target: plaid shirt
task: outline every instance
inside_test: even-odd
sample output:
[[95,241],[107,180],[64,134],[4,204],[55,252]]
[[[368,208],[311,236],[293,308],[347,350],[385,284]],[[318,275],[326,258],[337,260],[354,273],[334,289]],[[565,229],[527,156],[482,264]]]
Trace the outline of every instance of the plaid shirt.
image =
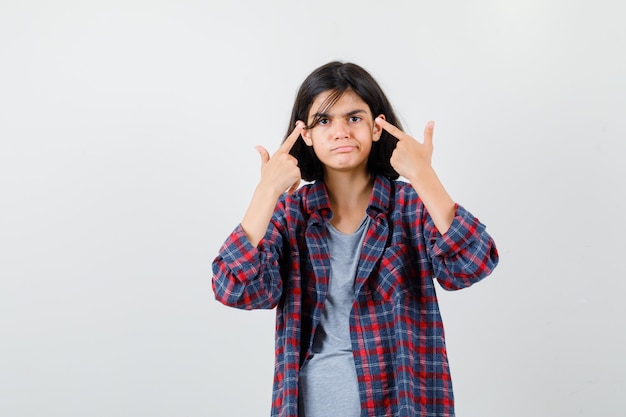
[[[354,285],[355,298],[350,319],[350,331],[361,400],[362,416],[383,417],[454,416],[454,401],[442,323],[433,278],[445,289],[454,290],[470,286],[488,275],[497,264],[498,256],[493,240],[485,231],[485,226],[458,204],[453,222],[444,236],[439,233],[411,184],[376,177],[367,214],[371,219],[363,245]],[[329,284],[330,258],[326,238],[326,224],[332,217],[328,196],[323,181],[301,187],[292,195],[285,194],[279,200],[265,236],[257,247],[252,246],[240,225],[228,237],[213,264],[213,289],[218,300],[224,304],[244,309],[277,308],[275,362],[271,416],[298,417],[298,380],[300,367],[310,358],[314,332],[319,322]]]

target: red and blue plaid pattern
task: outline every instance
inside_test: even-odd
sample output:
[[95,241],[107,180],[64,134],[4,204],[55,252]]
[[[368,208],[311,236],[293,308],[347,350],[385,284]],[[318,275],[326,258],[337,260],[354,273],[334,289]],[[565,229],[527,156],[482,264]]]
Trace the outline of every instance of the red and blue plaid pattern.
[[[367,214],[372,218],[365,238],[355,281],[355,299],[350,319],[350,329],[361,400],[362,416],[433,417],[454,417],[454,401],[441,318],[433,278],[446,290],[455,290],[470,286],[490,274],[499,261],[494,242],[480,222],[462,207],[457,205],[455,218],[449,230],[443,236],[439,233],[420,199],[410,184],[377,177]],[[245,309],[277,308],[275,370],[271,415],[277,417],[298,417],[298,375],[302,364],[310,358],[314,332],[320,319],[329,283],[330,258],[326,241],[326,224],[332,215],[325,185],[319,182],[304,186],[292,195],[283,195],[277,205],[266,235],[256,248],[251,245],[239,225],[226,240],[213,264],[213,287],[217,300],[227,305]]]

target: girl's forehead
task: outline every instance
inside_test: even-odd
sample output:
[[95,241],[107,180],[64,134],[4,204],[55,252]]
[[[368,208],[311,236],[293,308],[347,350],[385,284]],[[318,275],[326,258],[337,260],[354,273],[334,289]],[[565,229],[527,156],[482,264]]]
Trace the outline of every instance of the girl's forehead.
[[357,94],[352,90],[346,90],[337,97],[337,91],[333,90],[329,90],[318,94],[311,105],[310,114],[321,113],[329,113],[333,111],[333,109],[339,108],[343,110],[346,108],[350,108],[350,110],[360,109],[370,111],[369,107],[365,101]]

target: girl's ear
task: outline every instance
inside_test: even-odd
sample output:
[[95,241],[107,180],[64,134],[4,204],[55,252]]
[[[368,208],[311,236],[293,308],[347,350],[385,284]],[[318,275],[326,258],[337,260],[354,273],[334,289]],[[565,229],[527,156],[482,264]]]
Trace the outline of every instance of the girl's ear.
[[[381,136],[383,130],[382,126],[381,126],[375,122],[374,121],[373,130],[373,141],[375,142],[379,140]],[[385,115],[381,114],[376,117],[386,120]]]
[[307,146],[311,147],[313,144],[312,145],[311,134],[310,136],[311,131],[310,130],[305,128],[301,131],[301,135],[303,139],[303,140]]

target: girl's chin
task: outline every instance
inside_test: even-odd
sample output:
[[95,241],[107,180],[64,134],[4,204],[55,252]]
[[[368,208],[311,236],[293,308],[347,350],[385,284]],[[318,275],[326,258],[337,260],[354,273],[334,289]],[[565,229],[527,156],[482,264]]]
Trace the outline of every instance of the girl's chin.
[[341,172],[343,173],[352,172],[357,173],[361,172],[366,173],[367,171],[366,163],[357,163],[352,160],[348,161],[336,161],[333,163],[328,164],[324,164],[327,171]]

